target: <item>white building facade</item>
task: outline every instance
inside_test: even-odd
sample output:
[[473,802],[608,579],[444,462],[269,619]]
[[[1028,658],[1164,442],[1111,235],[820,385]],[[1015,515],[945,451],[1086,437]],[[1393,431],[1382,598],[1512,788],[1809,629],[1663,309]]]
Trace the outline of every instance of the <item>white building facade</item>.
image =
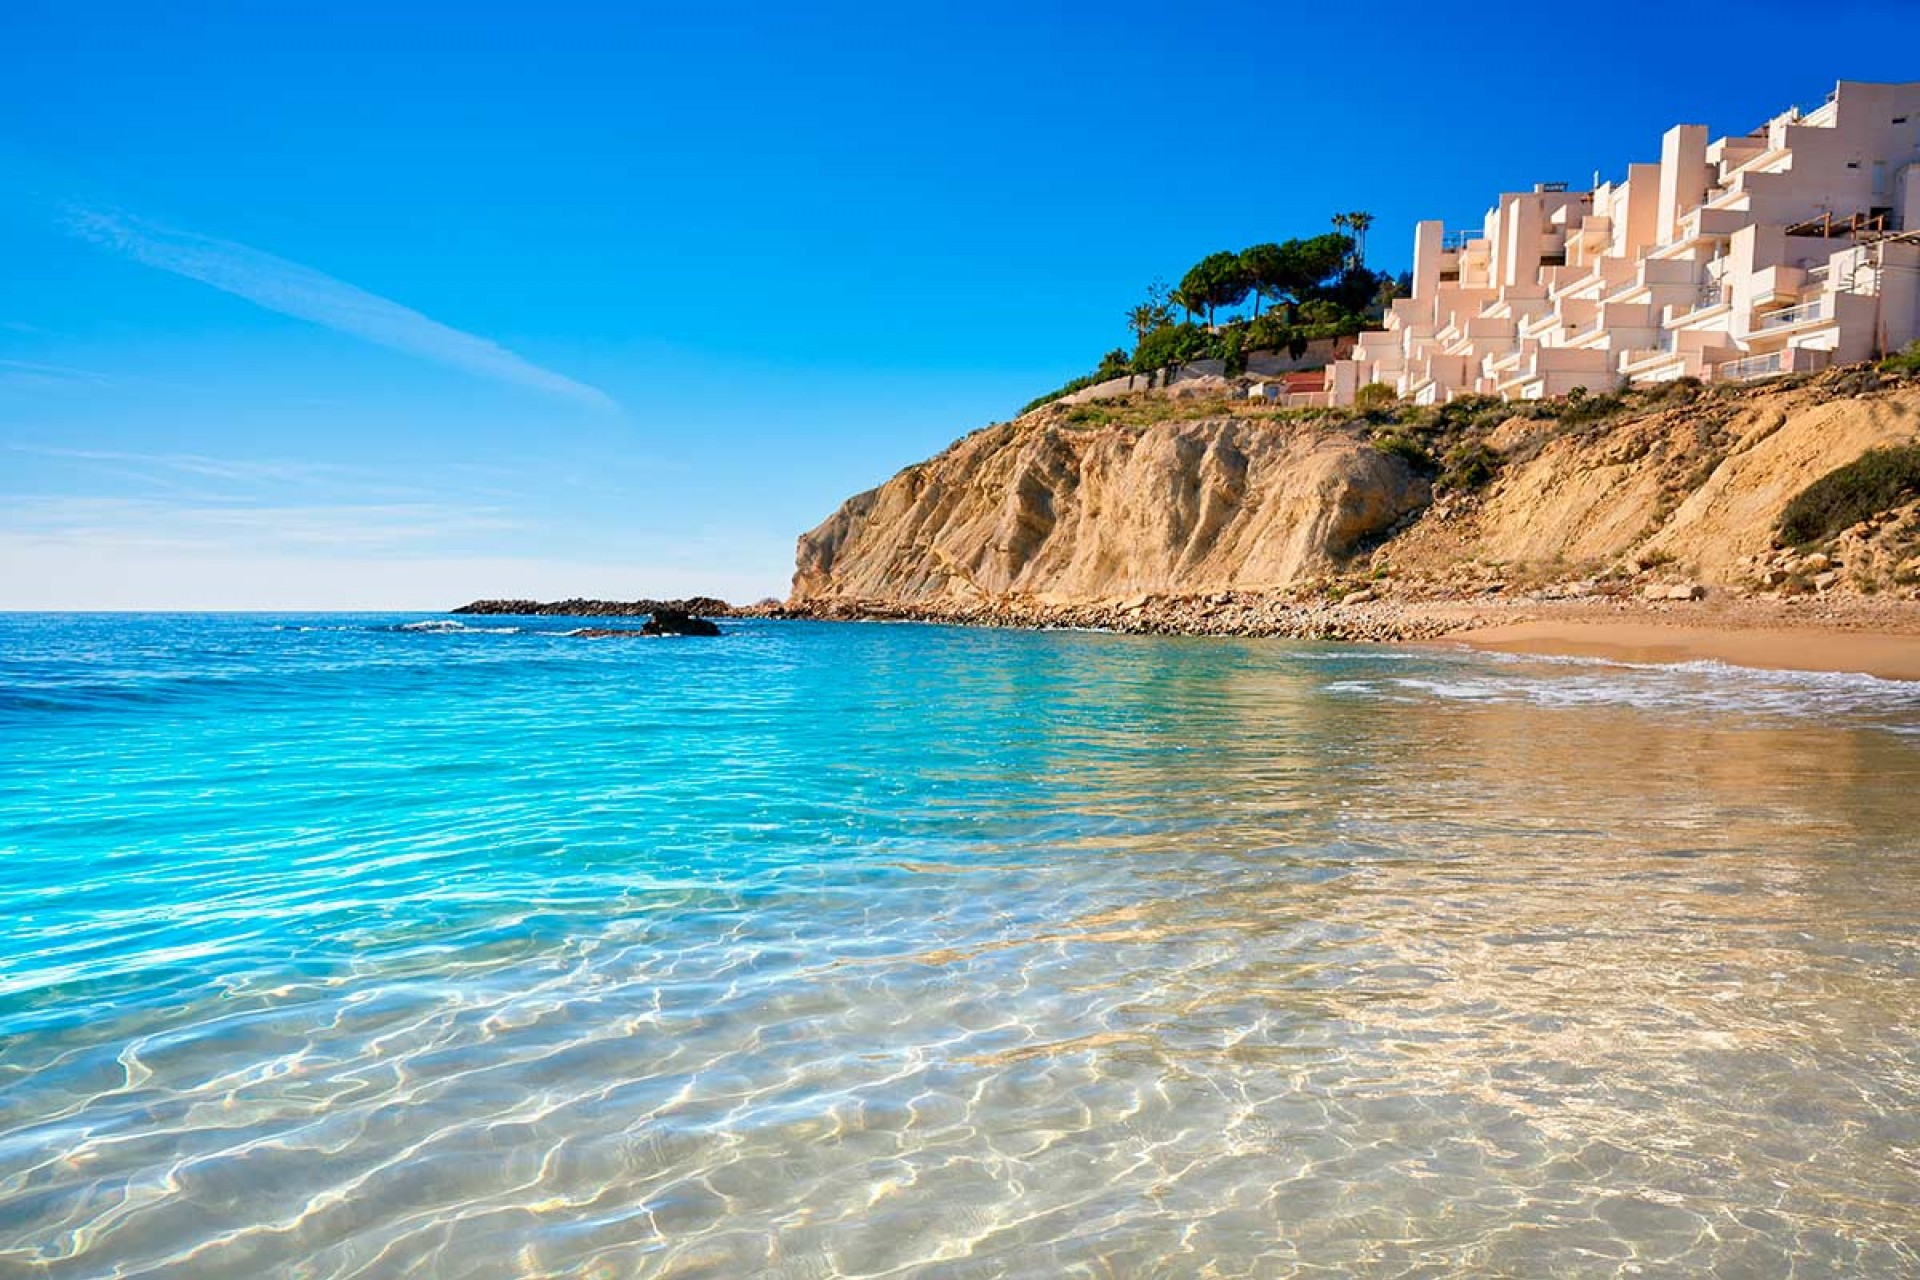
[[1350,404],[1358,387],[1380,381],[1416,403],[1440,403],[1467,393],[1531,399],[1677,379],[1742,380],[1869,359],[1920,339],[1920,85],[1841,82],[1823,107],[1806,115],[1792,109],[1746,135],[1709,142],[1704,125],[1679,125],[1665,133],[1658,163],[1632,164],[1623,180],[1576,192],[1554,183],[1502,196],[1477,230],[1450,233],[1437,221],[1417,224],[1411,297],[1394,301],[1382,331],[1362,334],[1352,358],[1330,366],[1326,396],[1334,404]]

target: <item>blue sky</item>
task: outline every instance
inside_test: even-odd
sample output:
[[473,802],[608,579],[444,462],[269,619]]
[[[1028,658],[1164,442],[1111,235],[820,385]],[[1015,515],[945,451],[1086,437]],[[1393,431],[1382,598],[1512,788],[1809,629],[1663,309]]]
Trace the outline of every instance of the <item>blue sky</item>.
[[785,594],[794,537],[856,492],[1085,369],[1127,336],[1120,315],[1155,277],[1173,277],[1205,251],[1324,230],[1333,210],[1373,211],[1370,259],[1401,268],[1415,219],[1475,220],[1498,190],[1622,172],[1678,120],[1744,130],[1790,104],[1817,105],[1834,80],[1920,78],[1920,13],[1902,4],[1742,5],[1723,25],[1809,33],[1787,56],[1748,60],[1724,31],[1709,48],[1662,29],[1629,46],[1562,6],[819,5],[803,8],[581,4],[75,5],[9,0],[0,34],[0,608],[444,607],[478,595]]

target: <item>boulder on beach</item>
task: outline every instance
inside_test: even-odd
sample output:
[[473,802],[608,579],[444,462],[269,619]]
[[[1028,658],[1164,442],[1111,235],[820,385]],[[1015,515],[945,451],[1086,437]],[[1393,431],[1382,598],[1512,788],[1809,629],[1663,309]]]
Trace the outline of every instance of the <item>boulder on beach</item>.
[[719,636],[721,632],[718,626],[711,621],[681,611],[663,608],[655,611],[641,629],[641,634],[651,636],[699,636],[706,637]]

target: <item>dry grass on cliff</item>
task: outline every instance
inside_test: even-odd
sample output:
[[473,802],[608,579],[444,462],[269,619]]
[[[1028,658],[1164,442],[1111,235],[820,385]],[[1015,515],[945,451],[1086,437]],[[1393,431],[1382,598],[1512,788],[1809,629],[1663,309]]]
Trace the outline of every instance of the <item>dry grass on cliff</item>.
[[1147,427],[1176,422],[1230,419],[1279,423],[1294,422],[1324,422],[1330,425],[1345,425],[1353,417],[1348,411],[1319,408],[1284,408],[1231,398],[1225,395],[1180,396],[1154,391],[1140,391],[1117,397],[1053,409],[1052,421],[1079,426],[1109,426]]

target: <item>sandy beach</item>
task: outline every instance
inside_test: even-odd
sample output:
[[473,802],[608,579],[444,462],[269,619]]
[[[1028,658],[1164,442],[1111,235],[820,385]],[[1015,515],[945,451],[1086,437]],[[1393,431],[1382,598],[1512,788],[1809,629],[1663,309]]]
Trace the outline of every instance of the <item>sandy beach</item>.
[[1492,651],[1586,657],[1633,663],[1673,663],[1706,660],[1767,669],[1862,673],[1889,680],[1920,681],[1920,632],[1894,629],[1855,630],[1826,625],[1799,626],[1715,620],[1693,621],[1642,616],[1618,619],[1566,617],[1531,618],[1453,633],[1436,642]]

